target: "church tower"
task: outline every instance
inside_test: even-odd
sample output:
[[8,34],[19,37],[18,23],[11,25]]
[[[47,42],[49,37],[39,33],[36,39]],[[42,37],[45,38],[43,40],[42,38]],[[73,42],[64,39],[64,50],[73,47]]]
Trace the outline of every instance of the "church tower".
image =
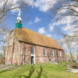
[[18,16],[16,22],[16,28],[22,29],[22,23],[21,12],[19,8]]

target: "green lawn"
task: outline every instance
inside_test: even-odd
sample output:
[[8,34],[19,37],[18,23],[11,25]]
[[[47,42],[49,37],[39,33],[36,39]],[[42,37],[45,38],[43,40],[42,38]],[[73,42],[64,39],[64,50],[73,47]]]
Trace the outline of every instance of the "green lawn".
[[66,71],[66,64],[65,63],[59,64],[60,65],[54,64],[45,63],[43,64],[29,65],[24,65],[19,67],[15,69],[7,70],[0,70],[0,78],[78,78],[78,73],[74,73]]

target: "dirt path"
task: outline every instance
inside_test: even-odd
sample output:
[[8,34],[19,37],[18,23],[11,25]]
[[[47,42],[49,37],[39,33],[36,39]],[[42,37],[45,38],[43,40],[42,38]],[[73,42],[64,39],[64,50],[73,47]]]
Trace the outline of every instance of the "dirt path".
[[2,70],[6,70],[12,68],[14,66],[8,65],[2,65],[4,64],[0,65],[0,69]]
[[10,70],[14,69],[19,68],[19,66],[7,65],[0,65],[0,69],[3,70]]

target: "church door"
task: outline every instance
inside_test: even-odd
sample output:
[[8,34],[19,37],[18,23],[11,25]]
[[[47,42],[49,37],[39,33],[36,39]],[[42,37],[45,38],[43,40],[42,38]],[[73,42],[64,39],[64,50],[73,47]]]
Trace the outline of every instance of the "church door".
[[31,56],[31,64],[34,64],[34,56]]

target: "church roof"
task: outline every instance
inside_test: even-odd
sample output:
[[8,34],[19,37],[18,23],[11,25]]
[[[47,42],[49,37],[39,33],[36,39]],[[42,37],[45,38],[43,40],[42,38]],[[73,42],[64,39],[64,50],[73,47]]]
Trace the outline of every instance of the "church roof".
[[19,41],[22,41],[28,43],[37,45],[47,47],[59,49],[62,49],[60,47],[53,38],[49,37],[43,35],[33,31],[26,28],[19,29],[17,28],[15,29],[14,29],[16,37],[17,37]]

